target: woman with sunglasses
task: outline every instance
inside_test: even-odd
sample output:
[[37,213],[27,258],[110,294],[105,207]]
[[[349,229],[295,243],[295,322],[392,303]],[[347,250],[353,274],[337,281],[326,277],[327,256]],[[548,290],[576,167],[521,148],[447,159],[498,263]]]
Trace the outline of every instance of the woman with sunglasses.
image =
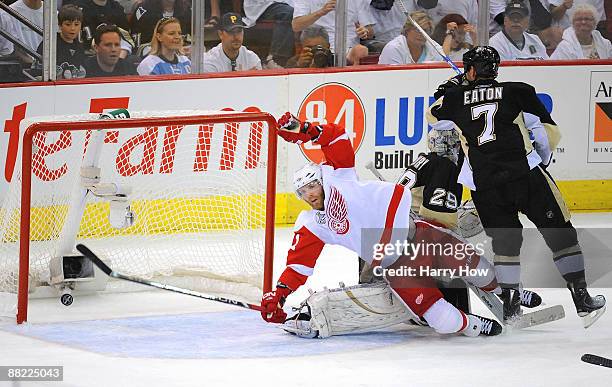
[[187,74],[191,73],[191,63],[188,57],[183,54],[183,38],[180,21],[175,17],[161,19],[155,26],[150,53],[140,64],[137,69],[139,75],[158,75],[181,74]]

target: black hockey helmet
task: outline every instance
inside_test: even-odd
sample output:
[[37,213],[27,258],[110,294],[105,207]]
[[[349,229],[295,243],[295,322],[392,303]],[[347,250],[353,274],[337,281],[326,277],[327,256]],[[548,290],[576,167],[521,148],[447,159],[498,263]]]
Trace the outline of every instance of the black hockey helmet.
[[500,61],[500,56],[496,49],[490,46],[477,46],[464,53],[463,58],[464,68],[466,73],[471,67],[475,67],[477,78],[496,78],[498,74],[498,69]]

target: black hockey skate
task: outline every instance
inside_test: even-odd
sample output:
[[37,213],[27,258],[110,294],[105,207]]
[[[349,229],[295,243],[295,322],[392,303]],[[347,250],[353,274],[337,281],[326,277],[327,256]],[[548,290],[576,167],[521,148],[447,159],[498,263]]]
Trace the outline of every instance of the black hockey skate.
[[578,315],[583,319],[584,327],[585,329],[591,326],[604,313],[606,309],[605,305],[606,301],[604,296],[598,295],[593,297],[588,294],[585,281],[576,281],[576,282],[566,284],[571,293]]
[[503,319],[504,324],[511,324],[518,319],[522,315],[520,291],[517,289],[503,288],[500,297],[503,303]]
[[[468,324],[472,324],[472,326],[468,326],[463,333],[469,336],[483,335],[486,336],[494,336],[498,335],[502,333],[503,329],[502,325],[495,320],[472,314],[468,314]],[[477,326],[478,322],[474,321],[474,319],[480,320],[480,327]]]
[[536,293],[532,291],[528,290],[522,289],[520,293],[520,305],[524,307],[531,308],[537,307],[537,306],[541,305],[542,301],[542,298]]

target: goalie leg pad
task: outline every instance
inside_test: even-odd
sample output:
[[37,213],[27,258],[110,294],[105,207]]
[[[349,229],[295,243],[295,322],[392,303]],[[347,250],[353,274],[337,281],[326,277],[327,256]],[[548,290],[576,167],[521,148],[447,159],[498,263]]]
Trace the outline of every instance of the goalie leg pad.
[[466,315],[453,306],[444,299],[440,299],[431,306],[424,314],[424,318],[435,331],[441,334],[447,334],[459,332],[467,326],[468,321]]
[[284,325],[284,329],[301,337],[310,337],[325,338],[331,336],[367,332],[405,322],[411,319],[418,319],[391,291],[388,283],[381,282],[372,284],[364,284],[348,287],[343,287],[335,289],[327,289],[313,294],[303,302],[300,313],[310,315],[309,325],[296,319],[289,319]]

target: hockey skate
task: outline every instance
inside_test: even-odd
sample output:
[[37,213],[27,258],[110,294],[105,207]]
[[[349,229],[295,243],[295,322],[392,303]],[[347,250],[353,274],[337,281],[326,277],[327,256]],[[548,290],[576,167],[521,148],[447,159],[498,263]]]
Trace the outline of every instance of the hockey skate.
[[524,307],[530,308],[534,308],[542,304],[542,298],[535,292],[529,290],[521,289],[520,294],[520,305]]
[[503,320],[504,324],[511,324],[518,320],[522,316],[520,291],[518,289],[504,288],[501,293],[500,298],[503,303]]
[[468,325],[461,333],[467,336],[473,337],[481,335],[488,336],[494,336],[498,335],[502,333],[503,329],[502,325],[495,320],[472,314],[467,314],[468,320]]
[[583,281],[576,281],[576,282],[566,284],[571,293],[573,301],[577,311],[577,314],[582,318],[585,329],[589,327],[599,319],[606,309],[605,305],[606,301],[604,296],[600,295],[594,296],[595,297],[590,296],[586,288],[586,283]]

